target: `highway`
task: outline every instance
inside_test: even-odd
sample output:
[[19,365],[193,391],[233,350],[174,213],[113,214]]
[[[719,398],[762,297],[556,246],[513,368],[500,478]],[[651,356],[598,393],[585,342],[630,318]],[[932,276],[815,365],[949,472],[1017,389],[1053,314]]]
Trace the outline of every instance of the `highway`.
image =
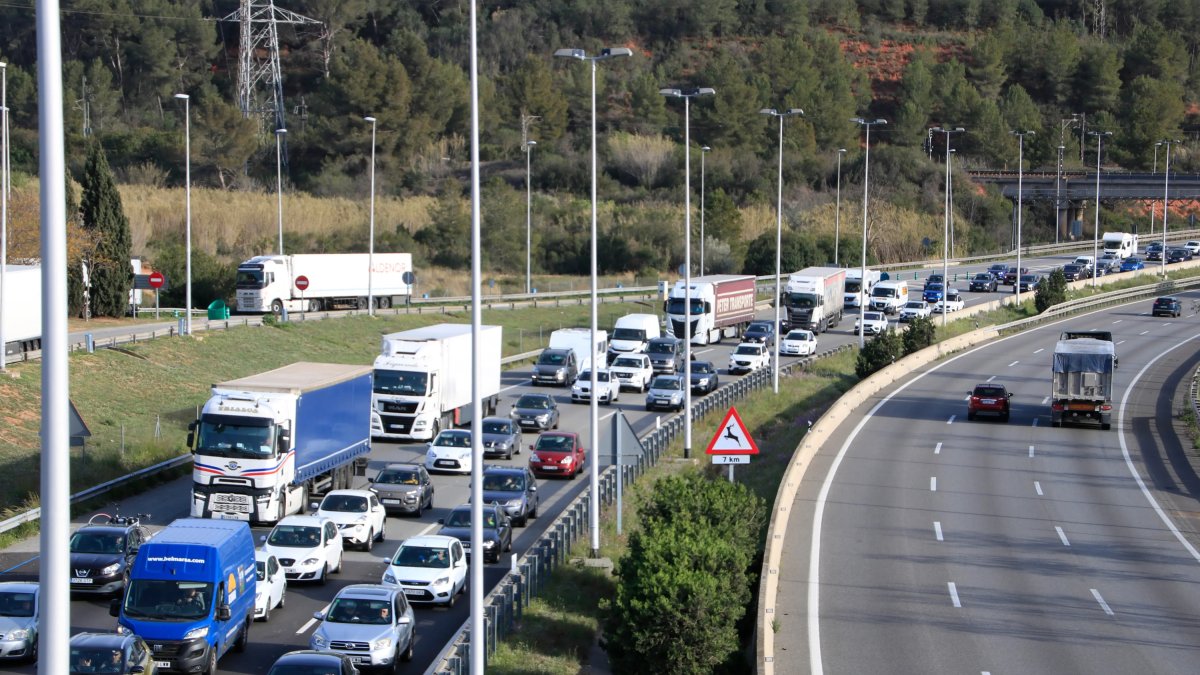
[[[808,472],[793,507],[781,568],[775,667],[781,673],[1194,673],[1200,651],[1200,483],[1181,445],[1174,416],[1200,358],[1200,318],[1191,312],[1177,319],[1149,317],[1150,299],[1037,328],[969,350],[906,378],[860,406],[825,445]],[[1119,352],[1113,429],[1049,426],[1049,359],[1059,332],[1065,329],[1111,329]],[[966,421],[966,394],[977,382],[1004,383],[1014,394],[1011,422]]]

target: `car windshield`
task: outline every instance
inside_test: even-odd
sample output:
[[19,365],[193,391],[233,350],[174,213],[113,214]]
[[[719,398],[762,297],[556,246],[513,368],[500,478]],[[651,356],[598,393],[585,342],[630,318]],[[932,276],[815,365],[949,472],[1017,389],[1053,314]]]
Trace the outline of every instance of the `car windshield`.
[[920,300],[915,301],[911,301],[906,304],[906,308],[913,309],[923,309],[926,305],[925,301]]
[[564,365],[566,361],[566,354],[559,352],[543,352],[539,358],[538,365],[546,365],[555,366]]
[[656,378],[651,386],[652,389],[661,390],[680,390],[680,381],[674,378]]
[[695,362],[691,364],[691,372],[694,374],[710,374],[714,372],[714,368],[712,364],[708,362]]
[[325,497],[321,503],[319,508],[324,511],[347,512],[353,512],[364,513],[368,511],[368,502],[367,498],[363,496],[342,494],[330,494]]
[[893,287],[882,287],[878,285],[871,291],[871,297],[876,297],[887,298],[896,297],[897,289]]
[[761,353],[760,347],[752,345],[739,345],[733,353],[743,355],[757,355]]
[[511,422],[498,420],[484,420],[482,427],[483,434],[495,434],[510,435],[513,431]]
[[933,282],[926,285],[926,291],[935,291],[940,292],[943,287],[941,283],[937,282]]
[[236,278],[235,282],[236,288],[245,289],[260,289],[264,287],[264,280],[265,276],[262,267],[255,268],[239,268],[236,273]]
[[319,546],[321,539],[321,532],[320,527],[316,526],[277,524],[266,541],[272,546],[302,548],[313,548]]
[[213,584],[193,581],[142,579],[135,578],[130,581],[124,602],[124,615],[130,618],[173,622],[194,621],[209,616],[213,599]]
[[70,661],[71,673],[126,673],[126,660],[123,650],[108,648],[81,648],[71,647],[70,652]]
[[844,292],[853,294],[858,293],[861,289],[862,284],[861,279],[851,279],[847,278],[845,282]]
[[639,368],[643,367],[643,363],[640,359],[629,357],[619,357],[612,364],[614,368]]
[[646,339],[646,331],[642,329],[628,328],[615,328],[612,337],[613,340],[641,341]]
[[550,400],[548,397],[539,395],[524,395],[518,399],[515,405],[516,408],[542,410],[550,408]]
[[1074,273],[1078,272],[1081,268],[1081,266],[1077,264],[1069,264],[1064,267],[1064,272],[1069,273]]
[[865,320],[868,321],[878,321],[882,320],[882,314],[869,312],[864,314]]
[[381,625],[388,625],[392,623],[392,614],[391,602],[385,599],[381,600],[362,598],[350,598],[340,597],[335,599],[326,616],[325,620],[334,623]]
[[975,276],[975,280],[982,281],[991,281],[991,275],[984,273],[980,273]]
[[[596,371],[596,378],[598,382],[609,382],[609,371]],[[592,375],[590,370],[586,370],[580,373],[578,381],[582,383],[590,382]]]
[[455,431],[443,431],[437,436],[433,442],[434,446],[465,448],[471,447],[471,440],[469,432]]
[[323,663],[315,665],[305,664],[284,663],[273,666],[267,675],[338,675],[342,672],[340,658],[332,656],[322,656]]
[[33,592],[25,592],[9,591],[7,592],[0,592],[0,616],[13,617],[32,617],[34,613],[35,598]]
[[1021,275],[1021,282],[1032,282],[1037,280],[1037,275]]
[[373,392],[380,394],[397,394],[426,395],[429,383],[429,373],[395,370],[375,369],[373,379]]
[[418,485],[420,482],[419,472],[414,469],[397,469],[391,470],[385,469],[378,474],[375,479],[375,483],[406,485]]
[[544,435],[538,438],[536,445],[536,451],[549,452],[570,452],[573,448],[573,441],[572,437],[563,435]]
[[792,331],[786,336],[786,340],[797,341],[808,341],[811,334],[805,331]]
[[974,396],[982,398],[999,398],[1005,396],[1005,389],[998,387],[989,387],[981,386],[975,388]]
[[[454,509],[445,520],[445,525],[451,527],[467,527],[471,525],[471,513],[470,509]],[[495,511],[491,509],[485,509],[483,512],[483,528],[496,529],[498,525]]]
[[397,551],[391,562],[392,566],[431,568],[437,569],[450,567],[450,558],[447,548],[412,545],[402,545]]
[[519,492],[525,490],[524,479],[520,474],[510,473],[485,473],[483,477],[483,489],[489,491],[500,491]]
[[770,324],[756,323],[752,323],[747,329],[746,333],[770,333],[772,327]]
[[244,418],[228,415],[204,415],[199,426],[196,444],[196,454],[221,457],[258,459],[272,457],[274,448],[273,439],[275,429],[266,418]]
[[75,533],[70,540],[69,549],[71,553],[92,554],[119,554],[124,552],[125,538],[123,534],[115,532],[89,532],[85,530]]
[[673,354],[675,350],[674,348],[674,344],[670,342],[651,342],[648,347],[648,353],[665,354]]

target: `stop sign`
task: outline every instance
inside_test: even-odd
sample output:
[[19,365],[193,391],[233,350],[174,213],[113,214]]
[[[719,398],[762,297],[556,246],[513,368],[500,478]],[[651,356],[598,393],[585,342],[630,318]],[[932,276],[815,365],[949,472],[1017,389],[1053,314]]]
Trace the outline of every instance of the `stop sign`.
[[156,289],[161,288],[165,282],[165,277],[161,272],[155,271],[149,275],[148,282],[151,288]]
[[295,286],[298,290],[303,291],[307,289],[309,285],[309,281],[307,277],[303,275],[297,276],[294,282]]

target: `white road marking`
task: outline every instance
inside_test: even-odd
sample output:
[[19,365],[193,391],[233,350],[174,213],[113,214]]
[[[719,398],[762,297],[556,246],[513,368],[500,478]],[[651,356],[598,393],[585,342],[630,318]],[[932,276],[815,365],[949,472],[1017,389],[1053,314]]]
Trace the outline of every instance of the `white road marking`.
[[934,521],[934,529],[937,542],[943,541],[943,535],[940,521]]
[[1138,334],[1140,335],[1144,335],[1148,333],[1150,331],[1148,330],[1144,331]]
[[1008,365],[1011,367],[1016,365],[1020,362],[1018,361],[1014,361]]
[[1123,343],[1127,340],[1121,340],[1116,343],[1118,345],[1124,344]]
[[953,423],[956,418],[956,415],[951,415],[949,419],[947,420],[946,424],[948,425]]
[[957,590],[955,582],[948,582],[948,589],[951,597],[952,603],[955,608],[961,608],[961,604]]
[[942,442],[938,442],[935,447],[934,452],[936,454],[940,454],[941,449],[943,444]]
[[1056,526],[1055,529],[1060,539],[1064,546],[1070,546],[1070,543],[1064,531],[1061,526]]
[[1044,405],[1048,404],[1050,400],[1050,396],[1047,396],[1042,399],[1041,404]]
[[984,382],[986,382],[990,383],[997,377],[994,375],[990,377]]
[[501,389],[500,392],[504,392],[518,387],[527,386],[529,382],[523,382],[523,383],[512,385]]
[[930,477],[930,491],[936,492],[937,488],[937,477]]
[[1034,417],[1032,421],[1032,425],[1030,426],[1037,427],[1038,425],[1038,418]]
[[1113,324],[1121,323],[1124,320],[1120,319],[1116,319],[1118,320],[1113,321]]
[[1098,591],[1098,589],[1090,589],[1093,596],[1107,615],[1111,616],[1115,615],[1113,611]]
[[1031,444],[1028,448],[1028,456],[1032,459],[1035,455],[1035,446]]
[[[297,635],[307,632],[317,621],[315,618],[311,618],[296,631]],[[328,604],[318,611],[324,612],[328,612],[329,604]]]
[[1044,351],[1044,348],[1040,348],[1036,350],[1035,350],[1034,354],[1040,353],[1040,352]]
[[1042,488],[1039,481],[1034,481],[1034,485],[1036,493],[1040,496],[1044,496]]

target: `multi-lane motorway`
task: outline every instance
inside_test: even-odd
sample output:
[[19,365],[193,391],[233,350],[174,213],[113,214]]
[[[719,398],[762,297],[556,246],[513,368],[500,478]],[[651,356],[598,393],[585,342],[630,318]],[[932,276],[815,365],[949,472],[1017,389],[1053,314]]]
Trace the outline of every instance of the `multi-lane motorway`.
[[[839,428],[808,471],[791,515],[777,604],[776,673],[1194,673],[1200,660],[1200,484],[1180,444],[1181,427],[1174,419],[1200,358],[1200,318],[1190,311],[1178,319],[1151,318],[1148,300],[1074,318],[998,340],[938,363],[869,399]],[[1049,426],[1049,359],[1059,332],[1067,328],[1112,330],[1119,355],[1113,430]],[[1014,394],[1011,422],[966,421],[966,392],[985,380],[1005,384]]]
[[[229,654],[221,663],[222,673],[261,673],[280,653],[306,647],[315,623],[311,614],[324,606],[342,586],[351,583],[377,583],[396,542],[419,533],[437,530],[436,519],[468,497],[467,477],[436,476],[436,508],[420,519],[389,517],[388,542],[371,553],[348,551],[343,572],[333,577],[327,587],[308,587],[298,584],[289,587],[287,607],[273,613],[270,622],[253,625],[250,646],[245,654]],[[513,553],[485,574],[489,588],[500,579],[512,560],[536,540],[544,526],[575,496],[586,489],[587,481],[541,481],[542,517],[517,532]],[[449,610],[419,609],[415,661],[410,671],[423,670],[468,617],[468,602]],[[187,514],[189,479],[182,479],[121,502],[122,513],[151,512],[158,527]],[[72,601],[71,633],[87,630],[112,630],[115,622],[108,614],[108,600],[79,598]],[[0,580],[37,577],[35,541],[0,553]],[[422,445],[376,444],[371,457],[370,474],[390,462],[419,460],[423,455]],[[878,451],[881,457],[894,457],[895,449],[911,438],[914,446],[923,444],[926,431],[944,431],[934,423],[929,430],[920,425],[878,435]],[[641,395],[626,391],[614,408],[622,409],[639,435],[653,428],[657,415],[643,411]],[[553,390],[564,412],[561,428],[587,432],[588,406],[572,406],[567,391]],[[527,370],[515,370],[504,374],[503,410],[522,393],[529,391]],[[696,348],[697,358],[712,360],[720,369],[723,384],[735,379],[725,372],[731,340],[722,344]],[[851,510],[871,510],[885,491],[871,489],[859,494],[839,494],[838,501]],[[821,349],[858,341],[851,333],[855,316],[851,314],[835,330],[821,336]],[[1035,408],[1037,402],[1020,393],[1012,430],[1028,418],[1023,411]],[[912,469],[892,466],[884,459],[876,461],[890,482],[898,482]],[[1028,261],[1033,270],[1046,269],[1064,263],[1066,256]],[[965,294],[968,306],[997,298],[996,294]],[[907,399],[914,420],[929,412],[921,402]],[[864,560],[854,552],[845,553],[853,558],[838,573],[853,571]],[[0,667],[0,673],[33,673],[32,666],[9,667]],[[1122,375],[1139,362],[1134,357],[1126,362],[1127,351],[1122,347]],[[868,575],[854,584],[861,587],[883,581],[886,577]],[[1030,368],[1030,382],[1038,382],[1045,368]],[[983,266],[953,269],[961,278]],[[961,429],[961,422],[956,422],[963,437],[969,440],[977,428]],[[710,430],[697,427],[697,443],[703,443]],[[954,385],[965,393],[975,375],[963,375],[969,383]],[[850,538],[877,538],[863,529]],[[928,391],[944,396],[942,385],[930,385]],[[972,511],[964,507],[951,510],[961,518]],[[953,518],[946,516],[944,525],[963,528]],[[527,451],[511,460],[514,464],[526,461]],[[939,496],[957,492],[944,486]],[[602,419],[614,412],[602,406]],[[990,513],[977,505],[973,512]],[[884,555],[904,555],[906,549]],[[852,617],[851,626],[862,623]],[[535,440],[527,433],[526,444]],[[831,623],[827,630],[837,631]]]

